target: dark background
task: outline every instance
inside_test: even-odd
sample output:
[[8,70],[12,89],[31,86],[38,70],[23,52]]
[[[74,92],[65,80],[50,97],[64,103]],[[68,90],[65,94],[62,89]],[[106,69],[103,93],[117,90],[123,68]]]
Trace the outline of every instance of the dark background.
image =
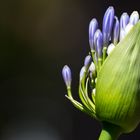
[[[68,64],[72,68],[73,81],[72,86],[74,97],[77,97],[78,93],[78,87],[79,71],[83,64],[84,57],[85,57],[89,50],[88,39],[88,26],[90,21],[93,17],[97,18],[101,26],[103,15],[108,6],[113,5],[116,11],[116,15],[120,16],[122,12],[128,12],[129,14],[134,10],[138,10],[140,13],[140,7],[139,3],[133,0],[131,1],[120,1],[116,0],[112,1],[102,0],[4,0],[0,2],[0,140],[97,140],[101,129],[100,123],[96,121],[74,108],[69,101],[65,98],[66,90],[61,74],[62,65]],[[140,126],[134,132],[128,135],[122,135],[119,140],[139,140],[140,134],[139,135]]]

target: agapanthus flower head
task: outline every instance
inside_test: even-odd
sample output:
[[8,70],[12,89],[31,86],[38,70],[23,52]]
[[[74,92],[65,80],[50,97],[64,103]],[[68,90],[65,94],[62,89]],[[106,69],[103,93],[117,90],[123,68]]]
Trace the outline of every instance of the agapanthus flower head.
[[[96,86],[96,94],[95,98],[96,104],[96,114],[97,112],[99,119],[100,117],[102,121],[107,121],[121,127],[123,132],[129,132],[135,129],[138,124],[140,120],[140,94],[139,96],[140,88],[139,90],[140,82],[139,84],[140,78],[140,61],[139,57],[140,47],[140,22],[138,22],[132,29],[126,37],[118,44],[107,58],[98,75],[98,80]],[[122,56],[119,59],[118,56]]]
[[[114,8],[111,5],[104,14],[102,32],[98,27],[97,19],[93,19],[90,23],[89,28],[89,34],[90,50],[89,55],[85,58],[84,65],[80,71],[79,90],[79,95],[81,103],[75,100],[72,96],[71,90],[67,88],[68,94],[67,98],[72,102],[74,106],[83,112],[100,121],[103,125],[103,130],[100,136],[99,140],[111,140],[115,139],[122,133],[128,133],[132,131],[136,128],[140,121],[140,61],[139,57],[140,51],[140,27],[139,14],[135,11],[129,16],[126,12],[122,14],[120,20],[118,18],[115,14]],[[71,86],[71,73],[69,67],[65,66],[62,71],[63,77],[65,82],[67,86]]]

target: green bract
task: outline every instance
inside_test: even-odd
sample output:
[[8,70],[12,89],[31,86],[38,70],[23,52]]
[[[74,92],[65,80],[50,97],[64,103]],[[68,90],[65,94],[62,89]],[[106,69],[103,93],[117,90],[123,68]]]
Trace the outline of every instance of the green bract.
[[105,121],[110,122],[117,125],[121,127],[123,132],[129,132],[133,130],[138,124],[140,120],[140,22],[138,22],[131,30],[125,38],[118,44],[107,58],[102,66],[98,75],[98,78],[96,86],[96,94],[95,99],[96,115],[101,121]]

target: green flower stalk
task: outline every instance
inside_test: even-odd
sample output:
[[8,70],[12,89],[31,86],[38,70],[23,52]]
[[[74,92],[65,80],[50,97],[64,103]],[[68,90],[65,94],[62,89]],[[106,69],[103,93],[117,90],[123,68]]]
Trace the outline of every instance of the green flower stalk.
[[62,74],[67,87],[68,94],[66,96],[73,104],[75,107],[101,122],[103,128],[99,137],[99,140],[114,140],[118,138],[122,133],[127,133],[131,132],[136,128],[140,121],[140,26],[139,15],[135,10],[129,17],[127,13],[123,13],[119,21],[117,17],[115,16],[113,7],[109,7],[105,13],[103,20],[103,31],[101,32],[97,27],[97,22],[95,19],[90,22],[89,36],[90,48],[90,54],[85,59],[84,65],[80,71],[79,86],[79,95],[81,102],[76,101],[73,97],[71,91],[71,71],[69,67],[65,66],[62,71]]

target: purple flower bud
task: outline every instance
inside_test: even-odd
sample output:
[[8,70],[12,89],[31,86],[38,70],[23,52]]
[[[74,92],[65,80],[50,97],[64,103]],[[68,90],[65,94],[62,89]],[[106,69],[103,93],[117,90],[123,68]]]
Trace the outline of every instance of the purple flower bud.
[[120,29],[125,29],[125,28],[129,21],[129,15],[127,13],[123,13],[121,16],[120,21]]
[[89,71],[93,73],[94,72],[96,71],[95,64],[92,62],[89,68]]
[[62,75],[65,83],[68,88],[69,86],[70,88],[72,79],[71,76],[71,72],[70,68],[66,65],[65,65],[62,70]]
[[108,46],[107,51],[108,56],[111,52],[112,52],[115,47],[116,46],[112,43]]
[[86,70],[85,66],[83,66],[80,71],[80,76],[79,74],[80,78],[80,82],[82,80],[85,74]]
[[123,13],[121,16],[120,21],[120,40],[122,40],[124,38],[125,34],[125,29],[126,27],[129,22],[129,15],[127,13]]
[[103,30],[102,28],[103,32],[103,40],[104,46],[108,46],[108,45],[110,38],[112,30],[114,19],[114,8],[111,6],[110,6],[105,13],[103,20],[103,28],[102,26]]
[[89,55],[85,57],[84,65],[86,68],[90,66],[92,59],[90,55]]
[[101,57],[102,55],[103,41],[103,37],[102,32],[98,29],[95,33],[94,38],[94,42],[97,55],[97,57]]
[[129,22],[133,25],[134,25],[138,22],[139,18],[139,15],[137,11],[134,11],[130,16],[130,21]]
[[89,75],[91,79],[93,76],[94,73],[95,75],[96,69],[95,64],[92,62],[89,68]]
[[89,42],[90,48],[91,50],[95,50],[94,41],[94,35],[98,27],[98,23],[96,19],[94,18],[93,18],[90,23],[89,26]]
[[125,37],[127,35],[130,30],[131,30],[134,25],[133,25],[129,22],[126,27],[124,31],[125,31]]
[[120,30],[119,25],[119,21],[117,17],[115,15],[115,19],[113,31],[113,43],[116,45],[118,42]]

